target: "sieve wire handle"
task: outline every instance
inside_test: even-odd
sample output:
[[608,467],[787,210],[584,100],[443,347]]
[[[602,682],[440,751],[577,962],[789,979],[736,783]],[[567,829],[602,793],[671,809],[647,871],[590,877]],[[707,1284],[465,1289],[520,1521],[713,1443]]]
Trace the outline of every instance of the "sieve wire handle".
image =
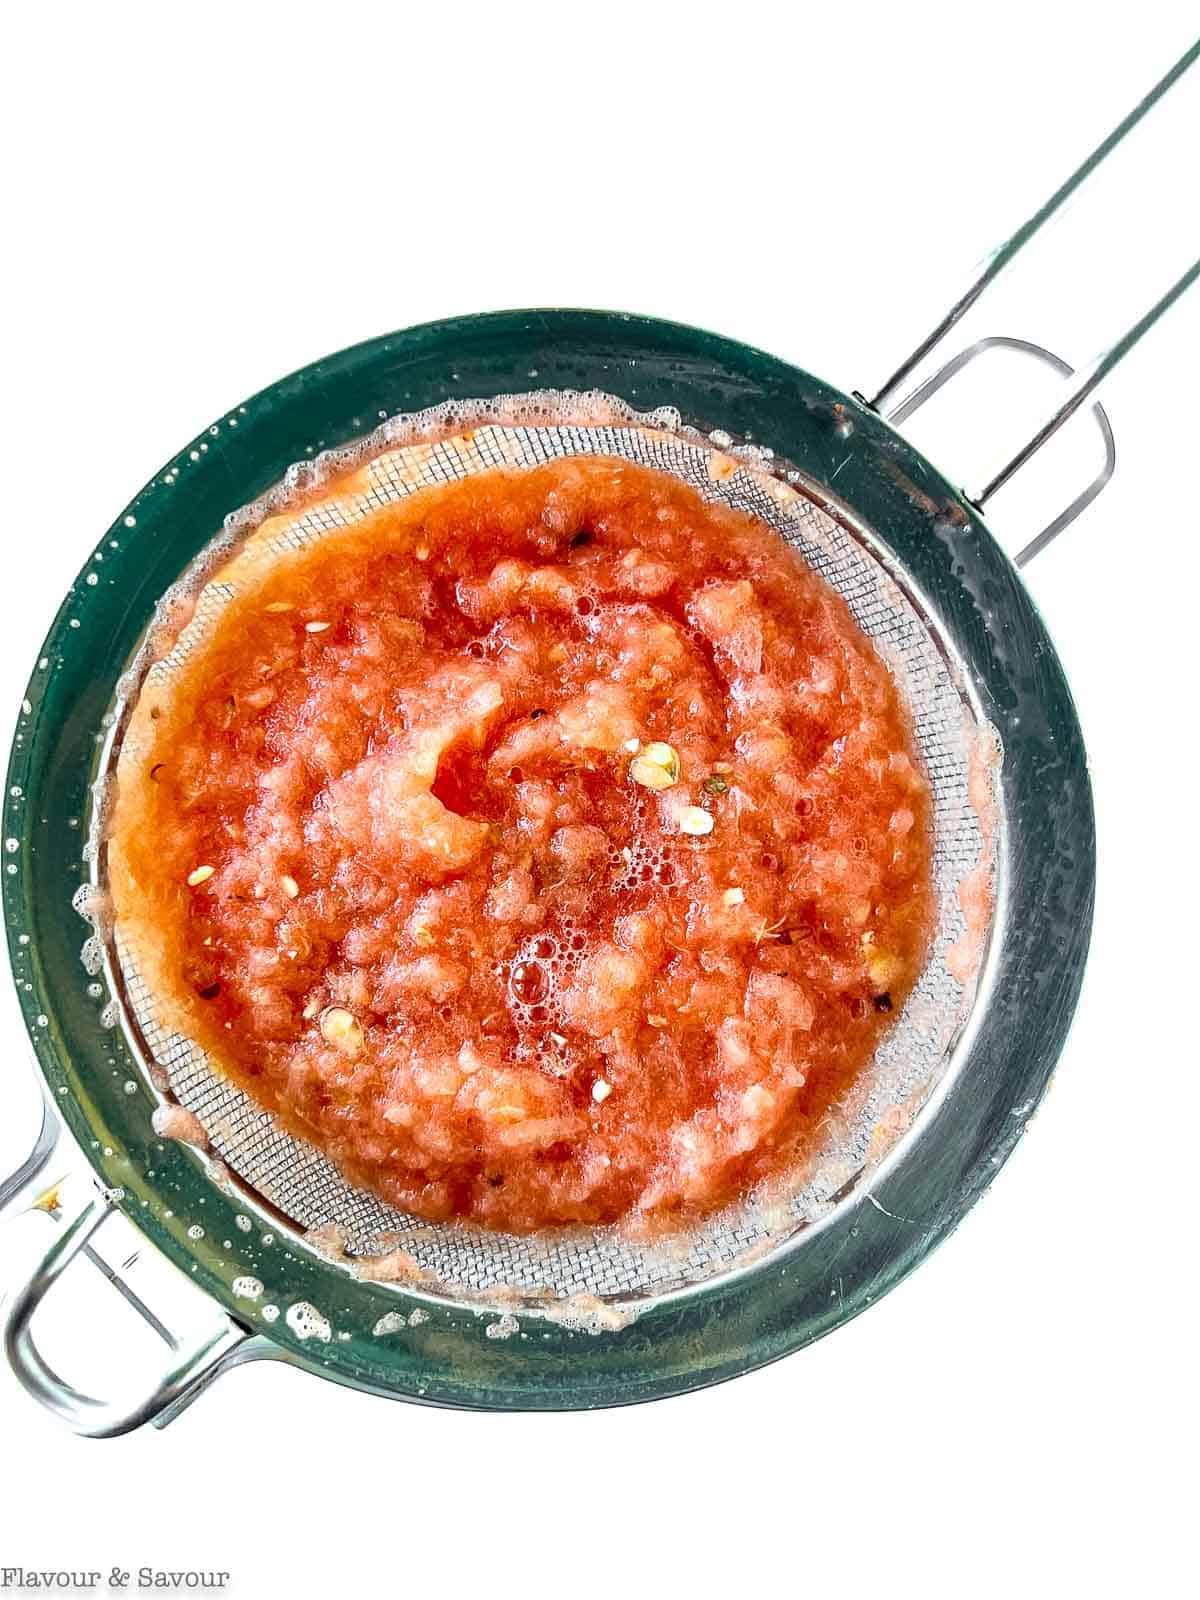
[[239,1347],[256,1343],[244,1328],[222,1313],[204,1330],[187,1337],[173,1337],[96,1256],[92,1257],[167,1342],[168,1356],[148,1391],[126,1402],[102,1401],[73,1388],[48,1365],[33,1340],[31,1322],[42,1300],[79,1254],[91,1254],[89,1241],[114,1210],[113,1198],[100,1192],[64,1227],[22,1288],[16,1292],[5,1313],[3,1328],[5,1354],[16,1377],[33,1397],[78,1433],[90,1437],[109,1437],[127,1432],[148,1421],[174,1415],[220,1371],[232,1364]]
[[[898,426],[916,411],[969,363],[992,350],[1005,349],[1027,355],[1049,366],[1061,376],[1071,379],[1076,374],[1067,362],[1047,349],[1028,340],[1004,336],[991,336],[977,341],[954,356],[909,394],[888,416],[888,420]],[[1115,439],[1107,413],[1098,401],[1091,406],[1104,443],[1104,461],[1096,477],[1050,522],[1018,551],[1013,560],[1018,568],[1025,566],[1090,505],[1111,479],[1116,465]],[[972,504],[981,505],[980,499],[973,499]]]
[[[889,410],[889,401],[929,354],[942,341],[1034,237],[1200,57],[1200,44],[1198,40],[1030,218],[990,255],[975,278],[940,321],[896,369],[867,404],[893,422],[909,413],[954,372],[942,371],[902,402]],[[1200,276],[1200,263],[1197,259],[1153,305],[1111,345],[1077,373],[1039,347],[1028,347],[1048,358],[1070,380],[1065,397],[1033,436],[1009,459],[977,493],[965,495],[979,510],[1023,467],[1088,399],[1123,359]],[[1022,551],[1017,564],[1039,551],[1068,523],[1059,521]],[[1083,508],[1073,503],[1068,522]],[[1087,504],[1100,491],[1085,492]],[[968,359],[979,350],[971,346]]]
[[[890,398],[972,307],[1034,237],[1177,82],[1200,58],[1199,39],[1031,217],[988,256],[981,270],[940,321],[895,370],[867,404],[883,414]],[[1182,293],[1200,270],[1198,261],[1160,302],[1136,328],[1122,338],[1099,362],[1118,352],[1104,373],[1091,382],[1091,389],[1132,346],[1151,323]]]

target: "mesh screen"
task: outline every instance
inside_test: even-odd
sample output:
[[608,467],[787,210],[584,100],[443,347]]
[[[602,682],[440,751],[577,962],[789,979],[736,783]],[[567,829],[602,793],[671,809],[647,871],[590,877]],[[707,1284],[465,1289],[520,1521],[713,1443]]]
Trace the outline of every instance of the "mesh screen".
[[[303,1231],[321,1229],[354,1257],[402,1249],[437,1283],[468,1298],[499,1290],[525,1295],[590,1296],[634,1302],[710,1278],[769,1250],[826,1213],[906,1127],[940,1077],[972,996],[948,969],[947,953],[965,931],[957,887],[989,847],[967,787],[971,747],[981,732],[928,625],[868,544],[824,509],[799,472],[781,470],[766,451],[735,447],[724,435],[700,436],[667,411],[636,415],[606,396],[543,394],[469,404],[457,402],[417,416],[394,418],[358,445],[296,468],[267,497],[230,518],[225,534],[182,582],[201,591],[194,615],[170,653],[147,670],[168,675],[203,635],[231,592],[205,575],[269,517],[271,543],[281,551],[304,544],[414,490],[502,465],[531,465],[567,455],[613,455],[674,475],[710,499],[752,513],[774,527],[843,598],[891,667],[910,709],[933,792],[936,929],[925,971],[854,1095],[829,1121],[825,1144],[802,1175],[729,1208],[689,1231],[647,1245],[614,1230],[568,1230],[528,1238],[427,1222],[402,1214],[349,1184],[320,1152],[284,1131],[186,1039],[163,1028],[150,991],[130,961],[118,927],[104,931],[129,1036],[154,1082],[202,1120],[215,1153],[242,1182]],[[313,487],[351,468],[366,468],[354,491],[311,505]],[[116,760],[122,709],[138,692],[145,670],[137,662],[122,684],[107,768]]]

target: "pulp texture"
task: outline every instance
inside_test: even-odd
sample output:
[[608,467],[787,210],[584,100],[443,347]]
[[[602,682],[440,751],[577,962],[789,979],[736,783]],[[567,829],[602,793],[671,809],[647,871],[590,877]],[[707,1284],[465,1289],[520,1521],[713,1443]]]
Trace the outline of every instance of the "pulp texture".
[[169,1017],[261,1104],[325,1152],[348,1177],[406,1212],[515,1231],[631,1218],[668,1227],[710,1211],[766,1177],[802,1165],[834,1103],[853,1089],[923,965],[930,925],[930,799],[903,706],[888,671],[842,601],[766,523],[704,500],[677,480],[611,458],[567,458],[530,470],[496,470],[414,494],[275,562],[239,592],[142,719],[142,753],[122,760],[108,857],[118,923],[141,931]]

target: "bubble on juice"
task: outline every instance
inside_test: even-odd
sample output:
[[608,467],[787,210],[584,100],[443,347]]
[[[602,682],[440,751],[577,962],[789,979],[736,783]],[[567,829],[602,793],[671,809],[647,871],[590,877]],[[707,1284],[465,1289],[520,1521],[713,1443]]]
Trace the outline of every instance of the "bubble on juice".
[[377,1337],[384,1337],[402,1330],[408,1326],[408,1320],[404,1313],[396,1311],[391,1311],[386,1313],[377,1320],[373,1327],[373,1335]]
[[668,848],[658,839],[643,832],[634,835],[631,841],[616,853],[612,868],[613,873],[612,886],[618,893],[638,893],[655,884],[672,883],[676,877],[670,865]]
[[508,968],[508,984],[512,1013],[519,1026],[541,1029],[548,1025],[553,1026],[558,1016],[562,980],[570,968],[568,935],[542,932],[527,939],[518,950]]
[[524,1009],[538,1007],[550,992],[551,980],[547,965],[531,957],[514,962],[510,973],[509,986],[515,1001]]
[[578,1061],[563,1014],[562,995],[584,959],[588,946],[587,936],[570,917],[558,922],[552,932],[544,931],[527,939],[512,962],[509,979],[510,1013],[519,1031],[513,1054],[519,1062],[526,1063],[561,1079],[570,1076]]
[[331,1325],[326,1317],[311,1303],[304,1301],[292,1304],[286,1312],[285,1321],[299,1340],[316,1339],[322,1342],[329,1342],[332,1335]]

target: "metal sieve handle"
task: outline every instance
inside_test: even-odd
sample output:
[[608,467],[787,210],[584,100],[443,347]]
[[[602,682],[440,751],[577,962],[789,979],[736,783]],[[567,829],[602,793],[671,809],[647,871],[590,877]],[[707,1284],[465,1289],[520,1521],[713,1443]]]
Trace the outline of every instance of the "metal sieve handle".
[[[1200,57],[1200,44],[1198,40],[1031,217],[992,253],[977,276],[930,333],[899,366],[867,404],[893,421],[908,414],[954,372],[943,370],[890,413],[887,402],[1033,238],[1169,90]],[[1046,358],[1071,380],[1065,398],[1026,444],[1022,446],[977,494],[967,496],[979,509],[1022,468],[1078,409],[1083,405],[1120,362],[1200,276],[1199,259],[1188,268],[1151,308],[1108,348],[1077,373],[1039,347],[1024,346]],[[1083,508],[1075,501],[1065,522],[1058,519],[1022,552],[1017,563],[1031,558]],[[959,367],[980,351],[974,345],[957,360]],[[1094,486],[1081,497],[1088,504],[1100,490]],[[980,341],[983,346],[1003,341]]]
[[[91,1437],[109,1437],[130,1431],[145,1422],[172,1417],[220,1371],[237,1362],[239,1350],[257,1343],[244,1328],[222,1313],[207,1329],[184,1339],[171,1335],[135,1294],[106,1268],[106,1274],[167,1342],[169,1355],[147,1393],[124,1403],[100,1400],[78,1391],[59,1376],[42,1357],[32,1337],[31,1325],[35,1312],[50,1289],[77,1256],[88,1249],[90,1239],[115,1209],[112,1197],[100,1192],[65,1226],[23,1287],[14,1296],[4,1317],[4,1349],[12,1370],[29,1393],[78,1433]],[[262,1352],[251,1350],[239,1358],[246,1359]]]
[[[1004,336],[991,336],[979,340],[958,353],[909,394],[887,417],[890,422],[899,426],[969,363],[987,352],[998,348],[1011,350],[1030,356],[1051,367],[1062,377],[1075,377],[1074,371],[1066,361],[1043,347],[1023,339]],[[1020,549],[1013,559],[1017,567],[1024,567],[1092,503],[1112,477],[1116,463],[1115,440],[1107,414],[1099,402],[1093,402],[1092,409],[1103,439],[1105,452],[1104,462],[1095,478],[1049,523]],[[968,492],[966,498],[980,508],[986,495],[973,496]]]

